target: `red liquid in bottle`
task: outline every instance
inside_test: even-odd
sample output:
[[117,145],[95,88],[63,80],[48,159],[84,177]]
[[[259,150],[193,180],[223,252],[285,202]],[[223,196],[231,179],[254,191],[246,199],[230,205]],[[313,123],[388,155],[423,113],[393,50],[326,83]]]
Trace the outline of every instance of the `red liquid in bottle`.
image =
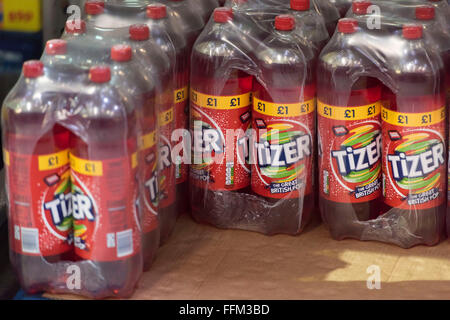
[[[96,297],[110,296],[127,297],[131,295],[142,270],[141,239],[138,193],[138,138],[136,130],[136,110],[130,106],[125,104],[123,99],[110,83],[110,67],[93,67],[90,71],[91,89],[88,94],[79,97],[78,102],[79,110],[70,121],[77,124],[77,130],[71,136],[71,154],[72,188],[75,246],[75,253],[83,260],[81,274],[87,276],[83,281],[83,289]],[[104,281],[87,278],[92,271]]]
[[[349,76],[358,68],[361,62],[358,58],[339,48],[335,51],[331,47],[326,51],[322,53],[318,65],[318,115],[319,151],[319,206],[323,220],[328,226],[333,237],[337,239],[350,238],[360,239],[364,228],[358,221],[365,221],[377,217],[381,212],[381,134],[380,115],[381,85],[378,80],[367,77],[361,77],[350,87],[351,80]],[[358,32],[356,19],[341,19],[338,26],[338,41],[342,42],[351,41],[351,37]],[[370,157],[362,157],[359,167],[354,150],[370,152]]]
[[73,259],[73,248],[71,240],[70,189],[70,172],[68,159],[69,143],[69,132],[48,120],[48,114],[52,109],[52,104],[46,100],[43,64],[37,61],[31,61],[24,64],[24,75],[5,101],[3,112],[3,129],[9,210],[9,225],[10,259],[22,286],[29,294],[52,289],[52,283],[56,280],[53,276],[51,263]]
[[[192,214],[195,220],[220,227],[227,228],[233,225],[236,212],[231,208],[238,204],[230,199],[239,198],[236,194],[249,192],[250,178],[250,170],[246,162],[245,133],[251,122],[250,103],[252,87],[252,77],[244,72],[235,69],[228,73],[225,79],[220,68],[238,52],[231,49],[217,50],[208,50],[209,46],[222,36],[230,36],[231,22],[233,18],[231,9],[215,9],[214,15],[215,25],[212,33],[197,43],[193,51],[192,63],[195,67],[191,76],[191,133],[193,133],[193,161],[190,174],[190,190]],[[226,145],[233,144],[236,149],[232,156],[226,155]],[[226,130],[235,130],[237,136],[228,135]],[[245,143],[241,148],[237,147],[239,139]],[[212,162],[214,158],[223,160],[219,161]]]

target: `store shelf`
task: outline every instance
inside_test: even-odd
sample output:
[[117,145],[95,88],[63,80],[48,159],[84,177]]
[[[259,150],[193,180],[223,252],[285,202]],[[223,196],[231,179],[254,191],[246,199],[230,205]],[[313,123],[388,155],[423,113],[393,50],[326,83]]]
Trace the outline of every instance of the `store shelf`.
[[[268,237],[250,232],[217,229],[194,223],[188,216],[182,216],[179,221],[172,239],[161,250],[152,270],[144,275],[133,298],[138,299],[420,299],[450,299],[450,244],[447,240],[435,247],[420,246],[407,250],[380,243],[350,240],[338,241],[332,240],[324,226],[315,223],[308,228],[305,233],[297,237],[283,236]],[[368,290],[367,285],[368,274],[366,269],[372,265],[380,266],[381,273],[381,290]],[[48,297],[59,299],[78,299],[74,296],[53,296]]]

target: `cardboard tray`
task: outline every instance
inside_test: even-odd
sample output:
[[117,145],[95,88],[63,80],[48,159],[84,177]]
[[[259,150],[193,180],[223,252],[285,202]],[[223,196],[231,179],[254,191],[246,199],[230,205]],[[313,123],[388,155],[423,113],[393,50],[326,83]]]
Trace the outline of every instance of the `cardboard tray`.
[[[211,227],[194,223],[189,216],[182,216],[170,241],[161,249],[152,270],[144,275],[132,299],[316,299],[450,299],[450,243],[446,240],[436,247],[419,246],[408,250],[381,243],[350,240],[338,241],[333,240],[324,226],[315,221],[301,236],[277,236],[269,237],[250,232],[231,230],[221,230]],[[367,282],[373,274],[367,273],[369,266],[379,266],[381,281],[381,289],[368,289]],[[46,295],[58,299],[80,299],[75,296]]]

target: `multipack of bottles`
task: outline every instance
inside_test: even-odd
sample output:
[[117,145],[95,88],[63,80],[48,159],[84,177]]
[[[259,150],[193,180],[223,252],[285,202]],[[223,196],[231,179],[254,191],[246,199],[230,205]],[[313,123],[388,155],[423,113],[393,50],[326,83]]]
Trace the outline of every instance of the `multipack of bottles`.
[[[301,30],[304,20],[295,18],[296,9],[258,9],[235,6],[216,9],[209,23],[194,45],[191,63],[197,67],[191,73],[191,101],[192,164],[190,168],[190,187],[192,214],[195,220],[223,228],[235,228],[256,231],[271,235],[280,233],[297,234],[306,226],[314,209],[314,168],[316,143],[315,126],[316,84],[315,69],[318,53],[327,35],[323,19],[319,21],[324,34],[323,38],[316,37],[317,29]],[[309,1],[291,1],[295,5],[301,2],[303,6],[302,11],[309,11]]]
[[[164,4],[120,1],[87,1],[83,20],[68,20],[62,39],[50,40],[40,61],[30,61],[24,64],[22,76],[5,101],[2,111],[2,124],[9,210],[10,258],[22,286],[28,292],[73,293],[93,298],[128,297],[132,294],[143,271],[149,270],[160,245],[167,241],[174,228],[177,216],[187,208],[187,165],[178,161],[190,148],[181,148],[176,155],[174,148],[186,132],[188,117],[189,56],[193,41],[202,28],[206,12],[211,11],[205,2],[205,11],[191,12],[197,20],[186,18],[188,6],[179,0],[173,10]],[[201,27],[189,28],[184,24],[198,21]]]
[[[384,1],[360,1],[354,3],[346,18],[339,21],[336,33],[320,55],[317,71],[318,79],[319,190],[321,215],[335,239],[351,238],[388,242],[407,248],[420,244],[431,245],[437,244],[445,235],[447,180],[447,161],[448,131],[446,97],[446,83],[450,67],[448,59],[450,41],[448,29],[438,22],[441,14],[432,4],[420,3],[405,5]],[[381,9],[376,15],[369,14],[368,10],[373,4]]]

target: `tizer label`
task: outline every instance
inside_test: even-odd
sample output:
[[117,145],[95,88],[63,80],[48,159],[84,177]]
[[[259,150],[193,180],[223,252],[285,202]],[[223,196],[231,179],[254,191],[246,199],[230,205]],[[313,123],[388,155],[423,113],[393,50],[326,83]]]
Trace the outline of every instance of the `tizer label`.
[[85,260],[104,261],[113,261],[128,258],[139,252],[141,244],[138,195],[137,166],[137,153],[130,157],[99,161],[82,159],[71,153],[73,214],[74,220],[75,253]]
[[158,177],[158,166],[157,133],[156,131],[151,131],[142,137],[140,153],[141,157],[140,161],[143,166],[143,174],[144,184],[142,192],[143,196],[142,195],[143,206],[142,208],[143,212],[142,227],[143,233],[148,233],[154,230],[158,227],[158,203],[159,199],[158,196],[159,192]]
[[249,186],[250,182],[249,152],[248,143],[249,139],[248,130],[251,125],[251,92],[244,92],[231,96],[214,96],[205,94],[192,89],[191,94],[191,117],[193,132],[193,162],[190,173],[192,182],[197,186],[214,190],[238,190]]
[[158,190],[159,188],[158,202],[160,208],[166,208],[174,204],[175,200],[176,187],[175,166],[172,160],[172,148],[171,139],[173,131],[175,128],[175,113],[174,106],[170,108],[160,112],[158,118],[158,122],[160,130],[159,143],[158,165],[159,177],[159,183]]
[[445,127],[446,109],[443,107],[433,111],[422,113],[399,113],[386,108],[382,108],[383,132],[383,172],[386,183],[383,192],[385,203],[392,207],[403,209],[426,209],[435,207],[440,205],[445,201],[446,163]]
[[313,169],[316,99],[312,98],[302,102],[292,103],[280,103],[265,101],[255,97],[253,101],[253,125],[256,132],[256,137],[253,148],[253,158],[255,163],[252,167],[251,187],[253,191],[262,196],[273,198],[299,198],[312,192],[313,177],[312,173]]
[[4,150],[4,155],[6,167],[9,204],[9,209],[13,235],[12,236],[13,242],[11,246],[14,251],[21,254],[47,257],[61,254],[70,250],[73,240],[71,235],[72,227],[71,191],[69,157],[69,149],[57,153],[44,155],[24,155]]
[[[174,92],[175,112],[176,126],[175,124],[176,129],[187,129],[188,125],[189,110],[188,109],[188,98],[189,94],[188,85],[179,89]],[[187,181],[188,175],[188,165],[183,163],[182,164],[183,155],[183,151],[181,151],[176,160],[176,166],[175,171],[176,179],[176,183],[179,184]]]
[[382,143],[380,119],[381,103],[377,102],[368,105],[347,107],[328,105],[318,101],[319,162],[319,181],[320,195],[329,201],[348,203],[358,203],[370,201],[377,198],[381,195],[381,175],[382,167],[381,160],[382,156],[381,151]]

